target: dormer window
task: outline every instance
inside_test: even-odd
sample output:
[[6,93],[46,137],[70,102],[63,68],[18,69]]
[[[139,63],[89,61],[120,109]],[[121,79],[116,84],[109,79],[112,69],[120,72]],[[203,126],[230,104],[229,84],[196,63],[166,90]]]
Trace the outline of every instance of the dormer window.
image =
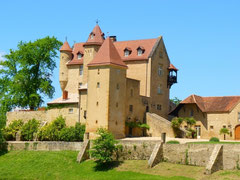
[[137,55],[140,56],[144,53],[145,49],[143,47],[139,46],[137,49]]
[[93,39],[95,35],[96,34],[92,33],[90,35],[90,39]]
[[131,54],[131,49],[127,47],[124,49],[124,56],[127,57]]
[[77,55],[77,59],[82,59],[83,55],[81,52],[78,52]]

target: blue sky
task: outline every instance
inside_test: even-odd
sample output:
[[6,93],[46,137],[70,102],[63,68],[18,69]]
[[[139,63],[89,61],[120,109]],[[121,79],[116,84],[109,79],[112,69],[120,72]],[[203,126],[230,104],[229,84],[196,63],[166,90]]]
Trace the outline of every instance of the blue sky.
[[[105,1],[55,0],[43,0],[39,1],[27,0],[12,0],[10,1],[2,1],[0,9],[0,54],[8,53],[10,48],[16,49],[17,43],[22,40],[25,41],[33,40],[47,36],[56,36],[59,40],[64,41],[67,35],[69,43],[86,41],[89,34],[95,25],[95,20],[100,19],[99,24],[103,32],[110,35],[117,35],[117,40],[128,40],[154,38],[162,35],[171,61],[179,70],[178,77],[178,83],[171,88],[170,97],[176,97],[183,99],[192,94],[204,96],[217,96],[240,95],[240,82],[239,78],[240,56],[240,0],[234,0],[137,0]],[[58,67],[54,73],[54,84],[56,91],[54,98],[59,97],[61,93],[60,87],[58,81]],[[55,59],[58,65],[59,59]],[[45,101],[50,101],[46,97]]]

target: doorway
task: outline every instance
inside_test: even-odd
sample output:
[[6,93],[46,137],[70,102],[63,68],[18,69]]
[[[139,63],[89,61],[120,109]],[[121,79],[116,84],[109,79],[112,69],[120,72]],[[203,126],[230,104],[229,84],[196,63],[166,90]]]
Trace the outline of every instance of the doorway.
[[237,125],[235,128],[235,140],[240,140],[240,125]]
[[196,125],[195,127],[197,138],[198,140],[201,136],[201,126],[200,125]]

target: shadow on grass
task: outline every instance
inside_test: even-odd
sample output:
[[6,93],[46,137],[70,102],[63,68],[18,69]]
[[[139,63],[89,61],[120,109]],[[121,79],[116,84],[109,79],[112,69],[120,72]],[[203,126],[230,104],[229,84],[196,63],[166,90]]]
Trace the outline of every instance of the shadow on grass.
[[6,154],[8,151],[7,146],[9,145],[6,143],[0,143],[0,156]]
[[117,167],[124,162],[122,161],[115,161],[111,162],[99,164],[96,164],[96,166],[94,168],[95,171],[107,171]]

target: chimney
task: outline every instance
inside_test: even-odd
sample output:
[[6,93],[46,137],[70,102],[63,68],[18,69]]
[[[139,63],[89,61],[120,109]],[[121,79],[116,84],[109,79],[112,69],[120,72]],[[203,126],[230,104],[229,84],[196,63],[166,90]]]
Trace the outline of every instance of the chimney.
[[112,41],[115,42],[117,41],[117,37],[115,36],[109,36]]
[[63,100],[67,100],[68,98],[68,91],[65,91],[64,89],[63,93],[62,97],[63,95]]

